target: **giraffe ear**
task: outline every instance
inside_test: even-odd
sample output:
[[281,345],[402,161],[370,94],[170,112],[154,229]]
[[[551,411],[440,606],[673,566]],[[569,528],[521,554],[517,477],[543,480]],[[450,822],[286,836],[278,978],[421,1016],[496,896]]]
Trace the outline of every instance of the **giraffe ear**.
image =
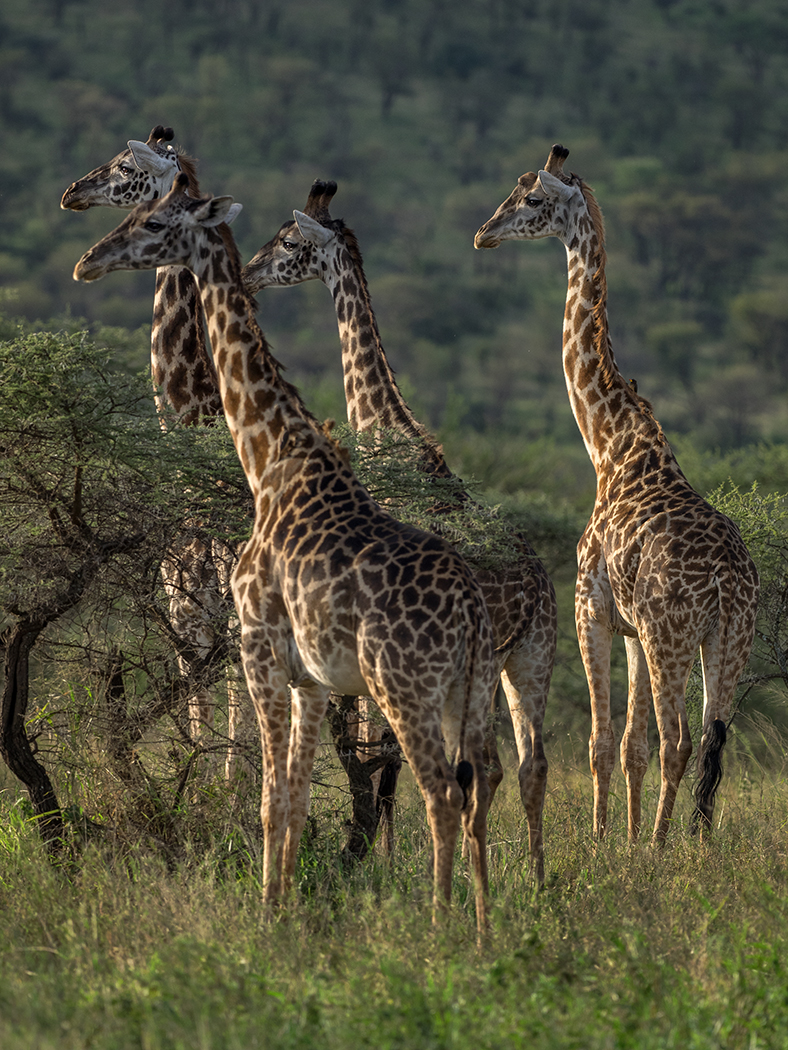
[[555,198],[563,202],[567,201],[579,192],[577,186],[572,185],[568,185],[545,170],[541,170],[538,175],[538,179],[543,189],[548,197]]
[[145,143],[138,140],[129,140],[128,147],[136,164],[141,170],[156,176],[160,176],[177,169],[176,155],[173,150],[172,159],[163,157]]
[[325,247],[335,236],[334,232],[321,224],[311,217],[300,211],[294,209],[293,216],[304,239],[321,248]]
[[231,205],[224,221],[228,224],[232,223],[239,213],[242,211],[243,205],[236,202]]
[[215,227],[236,217],[242,208],[241,204],[235,204],[232,196],[217,196],[201,202],[193,212],[194,217],[199,224],[206,227]]

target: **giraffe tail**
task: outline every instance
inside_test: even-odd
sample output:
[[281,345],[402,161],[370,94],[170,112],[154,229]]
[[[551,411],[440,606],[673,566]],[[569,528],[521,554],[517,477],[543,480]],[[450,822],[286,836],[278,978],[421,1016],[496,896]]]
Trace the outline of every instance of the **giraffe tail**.
[[692,820],[692,827],[695,831],[700,823],[702,827],[710,828],[716,794],[722,778],[723,772],[722,754],[727,736],[727,727],[722,719],[716,718],[706,734],[701,759],[700,775],[695,788],[695,798],[696,806]]
[[[698,777],[695,787],[695,807],[691,820],[691,829],[693,833],[699,828],[711,829],[716,796],[723,774],[722,754],[727,738],[727,725],[716,711],[713,721],[704,729],[698,761]],[[728,642],[731,626],[731,610],[734,597],[732,584],[733,566],[728,558],[727,571],[718,583],[719,595],[720,664],[716,686],[717,693],[725,689]],[[719,695],[713,699],[719,704]]]
[[458,761],[454,772],[458,783],[463,793],[463,811],[468,803],[468,794],[473,778],[473,765],[462,757],[466,749],[466,735],[468,716],[472,694],[475,685],[478,639],[478,635],[473,627],[472,618],[469,614],[466,621],[465,630],[465,685],[462,716],[459,740]]
[[466,605],[465,628],[465,687],[455,777],[463,792],[463,811],[468,803],[468,793],[474,777],[474,765],[462,756],[466,754],[466,736],[469,713],[474,693],[480,686],[483,666],[480,662],[480,649],[484,635],[480,628],[487,615],[486,603],[480,592],[472,607]]
[[468,800],[468,791],[471,785],[473,778],[473,767],[471,763],[465,760],[462,760],[458,762],[455,772],[456,779],[463,792],[463,808],[464,810]]

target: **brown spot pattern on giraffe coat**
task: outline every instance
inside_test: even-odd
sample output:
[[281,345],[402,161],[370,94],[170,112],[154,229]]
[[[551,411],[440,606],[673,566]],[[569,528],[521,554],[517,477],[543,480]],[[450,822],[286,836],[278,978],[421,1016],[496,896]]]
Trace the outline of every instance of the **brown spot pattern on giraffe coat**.
[[[568,256],[563,365],[572,408],[597,476],[597,497],[593,513],[579,544],[576,601],[577,631],[591,695],[592,733],[589,747],[594,784],[594,818],[597,835],[605,831],[609,787],[615,755],[609,696],[610,636],[613,631],[627,635],[630,676],[628,719],[620,758],[627,774],[630,839],[640,830],[640,791],[648,757],[647,716],[653,701],[661,738],[662,787],[654,832],[660,841],[666,835],[677,788],[691,750],[683,696],[694,653],[701,647],[705,684],[704,734],[699,753],[699,785],[715,779],[705,768],[709,726],[727,721],[735,687],[751,647],[758,594],[757,572],[735,526],[694,492],[682,473],[649,406],[623,380],[612,355],[607,324],[604,228],[601,212],[589,188],[579,178],[562,173],[565,147],[554,147],[540,183],[546,197],[537,211],[528,204],[526,186],[534,186],[531,175],[523,176],[515,190],[477,234],[476,246],[495,246],[506,238],[533,239],[548,233],[563,241]],[[699,818],[710,826],[714,790],[697,799]],[[550,180],[557,179],[574,192],[565,192]]]

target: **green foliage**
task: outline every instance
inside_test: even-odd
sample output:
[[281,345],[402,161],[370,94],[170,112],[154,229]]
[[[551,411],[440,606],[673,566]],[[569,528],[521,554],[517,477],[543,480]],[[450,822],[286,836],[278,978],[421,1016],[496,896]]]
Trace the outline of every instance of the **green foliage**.
[[124,538],[147,537],[151,545],[174,533],[184,519],[192,515],[209,517],[216,504],[216,480],[242,492],[243,478],[226,431],[198,433],[177,427],[164,434],[154,414],[149,384],[144,378],[114,373],[108,366],[108,352],[88,342],[84,333],[72,334],[37,332],[0,345],[0,538],[1,605],[6,608],[44,603],[48,591],[60,585],[83,555],[89,536],[101,544],[121,543]]
[[[580,5],[575,0],[449,5],[421,0],[355,0],[212,4],[129,0],[122,9],[93,0],[14,0],[1,13],[0,130],[12,145],[0,159],[5,206],[0,222],[0,284],[14,293],[13,309],[31,319],[72,314],[134,329],[149,319],[152,278],[146,274],[113,275],[94,287],[75,285],[70,274],[77,257],[117,219],[98,208],[79,215],[57,209],[65,186],[159,122],[172,125],[184,150],[200,159],[203,188],[233,194],[246,205],[234,228],[246,259],[302,204],[314,176],[338,179],[336,209],[359,234],[387,351],[418,393],[414,409],[434,427],[453,416],[465,430],[577,444],[557,359],[565,277],[558,246],[504,245],[498,252],[474,253],[471,237],[523,172],[542,163],[553,140],[571,147],[571,167],[594,184],[607,219],[612,332],[622,371],[636,378],[670,436],[690,433],[704,449],[787,438],[788,418],[781,408],[788,378],[779,348],[787,257],[782,129],[788,116],[786,14],[777,0],[724,0],[711,9],[687,0],[625,0]],[[263,325],[298,385],[339,384],[333,309],[322,288],[270,292],[263,297]],[[747,386],[747,409],[735,395]]]
[[[186,700],[199,685],[215,688],[234,645],[226,633],[232,605],[218,601],[212,625],[216,641],[208,653],[191,653],[174,628],[160,578],[162,560],[194,538],[209,552],[212,535],[226,543],[247,536],[252,512],[245,480],[225,425],[191,429],[174,423],[165,433],[154,413],[148,379],[110,370],[107,349],[89,342],[84,332],[26,332],[0,346],[0,628],[8,639],[19,624],[32,625],[40,634],[29,670],[26,661],[6,667],[6,682],[17,682],[22,707],[14,716],[24,718],[38,754],[75,808],[74,833],[96,821],[121,826],[126,820],[164,840],[177,836],[177,812],[196,757],[185,726]],[[104,777],[125,791],[101,795],[95,784]],[[223,748],[220,719],[215,740],[205,739],[204,753]],[[181,673],[174,660],[183,651],[189,670]],[[31,705],[26,711],[29,672]],[[6,660],[17,650],[7,645]]]
[[475,498],[465,499],[469,486],[459,477],[441,478],[427,474],[421,466],[422,443],[394,431],[380,430],[358,433],[344,425],[337,430],[337,439],[349,449],[353,468],[368,490],[396,518],[424,530],[437,532],[453,545],[473,567],[480,569],[499,569],[518,558],[517,542],[511,526],[499,512],[500,508],[488,505]]
[[[231,874],[220,864],[221,846],[201,858],[190,854],[169,871],[141,848],[123,853],[104,842],[91,846],[70,883],[44,863],[34,834],[3,800],[0,824],[16,826],[16,845],[3,855],[0,913],[6,947],[0,958],[0,1039],[7,1050],[33,1046],[114,1050],[144,1046],[155,1050],[196,1043],[206,1048],[281,1047],[457,1048],[467,1046],[649,1050],[676,1047],[780,1050],[788,1018],[785,990],[788,923],[786,872],[780,856],[788,812],[784,761],[766,768],[744,759],[733,763],[719,804],[723,815],[712,839],[699,843],[677,821],[665,849],[627,846],[621,802],[615,793],[616,823],[602,844],[590,838],[590,786],[568,762],[557,763],[546,808],[547,888],[535,894],[524,872],[526,849],[516,777],[507,778],[495,801],[491,818],[492,931],[477,949],[470,896],[458,850],[454,912],[436,928],[432,928],[423,810],[409,791],[403,796],[399,820],[400,847],[391,866],[374,858],[350,875],[331,868],[313,845],[302,851],[304,877],[311,887],[280,916],[267,916],[261,903],[258,859]],[[313,805],[314,840],[321,843],[337,824],[336,805]],[[647,778],[646,805],[655,807],[659,781]],[[678,803],[688,814],[692,801],[684,791]]]
[[734,485],[720,488],[709,497],[713,504],[736,521],[758,569],[761,585],[756,636],[747,672],[743,678],[751,687],[771,686],[771,701],[777,705],[777,717],[783,720],[785,703],[784,688],[788,683],[788,497],[782,494],[762,494],[755,483],[747,492]]

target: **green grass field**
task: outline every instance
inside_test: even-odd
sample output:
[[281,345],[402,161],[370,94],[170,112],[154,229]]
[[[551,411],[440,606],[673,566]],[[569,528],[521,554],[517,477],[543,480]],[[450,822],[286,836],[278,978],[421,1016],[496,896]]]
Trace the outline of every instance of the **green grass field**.
[[[49,866],[12,784],[3,791],[0,848],[0,1045],[4,1050],[110,1048],[386,1048],[739,1048],[784,1047],[788,1042],[788,771],[777,735],[750,727],[760,746],[758,761],[741,733],[731,739],[712,839],[700,843],[685,830],[692,800],[683,786],[675,826],[664,850],[625,844],[623,778],[617,773],[610,836],[600,845],[590,837],[591,786],[580,739],[552,759],[546,815],[547,886],[535,893],[525,873],[526,847],[514,775],[508,775],[491,811],[492,931],[486,944],[477,948],[468,872],[458,856],[453,911],[437,929],[431,925],[428,843],[420,800],[407,779],[399,801],[397,856],[391,868],[377,856],[348,875],[333,862],[344,833],[336,797],[317,791],[309,837],[302,847],[298,898],[272,920],[262,912],[256,846],[230,852],[241,831],[185,851],[167,868],[151,847],[101,840],[87,846],[68,875]],[[646,803],[652,817],[659,783],[652,767]]]

